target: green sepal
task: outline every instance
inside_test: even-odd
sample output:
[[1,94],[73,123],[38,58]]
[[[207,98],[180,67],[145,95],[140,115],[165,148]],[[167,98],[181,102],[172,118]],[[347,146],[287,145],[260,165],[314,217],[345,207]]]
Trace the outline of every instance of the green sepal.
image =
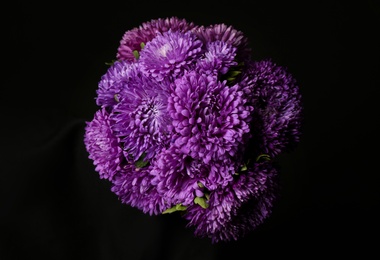
[[247,171],[248,170],[248,166],[250,162],[250,159],[248,159],[247,162],[242,165],[240,171],[234,174],[238,175],[240,172]]
[[257,155],[256,162],[258,162],[262,159],[263,160],[269,161],[270,160],[270,156],[267,154],[260,154],[258,157]]
[[137,61],[139,59],[139,55],[140,56],[138,51],[136,49],[135,51],[134,49],[133,54]]
[[105,62],[106,65],[111,66],[118,60],[111,60],[111,62]]
[[234,70],[227,73],[227,78],[226,80],[230,83],[234,81],[235,79],[236,81],[236,77],[242,72],[240,71]]
[[206,198],[202,197],[197,197],[194,199],[194,203],[200,205],[202,208],[207,209],[209,205],[208,206]]
[[233,70],[229,72],[229,74],[231,77],[235,77],[241,73],[243,73],[241,71],[237,70]]
[[148,165],[149,163],[149,161],[146,161],[144,160],[146,155],[144,152],[140,157],[135,163],[136,168],[142,168]]
[[226,81],[231,82],[235,80],[235,78],[233,77],[231,77],[226,79],[228,80]]
[[140,44],[141,49],[144,49],[145,45],[144,41],[143,43],[142,41]]
[[188,208],[187,207],[180,204],[178,204],[174,206],[170,208],[169,208],[162,212],[162,214],[172,213],[178,211],[184,211]]
[[234,67],[229,70],[226,74],[222,76],[222,80],[223,78],[229,83],[233,83],[236,79],[238,75],[242,73],[243,68],[244,64],[244,62],[241,62],[237,64],[238,65]]

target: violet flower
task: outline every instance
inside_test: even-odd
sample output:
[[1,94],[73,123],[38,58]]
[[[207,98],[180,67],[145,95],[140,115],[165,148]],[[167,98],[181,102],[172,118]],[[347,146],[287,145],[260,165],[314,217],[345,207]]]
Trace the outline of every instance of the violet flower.
[[164,197],[160,196],[157,191],[155,187],[151,183],[152,177],[150,173],[151,171],[151,166],[140,168],[132,164],[128,164],[130,165],[126,165],[114,179],[112,183],[111,191],[116,194],[121,202],[127,204],[140,210],[144,213],[151,215],[157,215],[161,213],[168,207]]
[[[147,76],[138,70],[133,76],[123,81],[120,92],[118,96],[119,101],[114,107],[111,113],[111,117],[114,121],[112,128],[115,135],[120,138],[126,159],[134,161],[138,160],[142,155],[147,159],[153,158],[161,147],[165,147],[166,143],[169,142],[170,134],[170,128],[171,120],[166,111],[167,107],[168,93],[167,85],[162,84]],[[135,69],[139,68],[136,63]]]
[[211,160],[222,159],[236,154],[241,146],[244,135],[249,134],[249,125],[251,118],[251,114],[253,107],[246,105],[247,101],[243,99],[238,84],[230,87],[219,81],[215,77],[199,74],[193,71],[176,80],[174,89],[168,100],[168,112],[172,119],[172,123],[175,131],[178,135],[175,141],[175,145],[180,148],[183,152],[196,159],[202,159],[205,164],[208,164]]
[[291,151],[299,142],[301,134],[301,126],[303,115],[303,110],[301,93],[298,85],[294,77],[289,73],[285,67],[278,65],[269,59],[260,61],[252,61],[244,73],[246,84],[252,89],[251,100],[252,104],[255,108],[253,115],[253,120],[251,130],[253,138],[252,141],[253,145],[252,149],[261,153],[267,154],[271,157],[275,157],[281,153]]
[[157,33],[163,33],[170,30],[173,31],[178,31],[185,32],[195,28],[194,23],[188,22],[184,19],[180,19],[176,17],[172,17],[164,19],[160,18],[145,22],[139,26],[125,32],[121,40],[117,51],[116,58],[119,60],[136,61],[135,51],[140,52],[144,45],[156,37]]
[[159,33],[156,37],[146,44],[146,45],[142,51],[141,49],[139,61],[142,69],[145,73],[159,81],[161,81],[165,78],[174,80],[176,78],[184,74],[184,72],[192,69],[194,61],[198,59],[202,51],[202,43],[195,35],[190,32],[183,33],[178,31],[172,31],[170,30],[163,33]]
[[92,121],[86,122],[84,143],[90,159],[93,160],[93,164],[97,167],[94,169],[98,172],[101,179],[105,179],[112,180],[115,174],[120,170],[122,161],[123,160],[122,151],[119,144],[120,140],[112,132],[112,121],[110,118],[108,113],[105,108],[102,108],[96,112]]
[[262,224],[264,220],[270,216],[273,207],[278,195],[278,173],[276,167],[269,161],[254,164],[246,170],[239,173],[230,184],[231,185],[210,192],[208,205],[211,205],[206,209],[202,208],[196,205],[189,207],[183,217],[188,220],[188,227],[195,227],[195,235],[202,237],[207,237],[211,239],[213,243],[224,241],[235,240]]

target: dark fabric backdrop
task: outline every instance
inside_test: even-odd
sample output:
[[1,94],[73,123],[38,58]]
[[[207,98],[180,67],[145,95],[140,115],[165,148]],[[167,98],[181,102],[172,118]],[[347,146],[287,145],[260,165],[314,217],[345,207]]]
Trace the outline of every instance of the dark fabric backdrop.
[[[379,144],[378,140],[379,126],[379,28],[380,4],[375,0],[353,1],[277,1],[199,1],[177,2],[164,0],[151,3],[146,1],[96,2],[87,5],[47,4],[14,2],[3,8],[1,17],[2,67],[0,100],[1,104],[0,205],[0,259],[85,259],[98,260],[141,259],[267,259],[271,257],[284,257],[309,259],[313,256],[363,256],[378,256],[379,235]],[[174,16],[203,25],[225,23],[243,31],[250,41],[255,59],[270,58],[290,71],[298,81],[303,97],[305,116],[303,135],[297,149],[280,157],[282,194],[272,216],[256,230],[240,240],[212,245],[209,240],[196,238],[177,215],[149,216],[120,202],[110,190],[109,182],[99,179],[84,147],[83,140],[85,122],[91,120],[97,108],[94,99],[98,81],[108,67],[104,64],[115,58],[117,47],[124,32],[149,20]]]

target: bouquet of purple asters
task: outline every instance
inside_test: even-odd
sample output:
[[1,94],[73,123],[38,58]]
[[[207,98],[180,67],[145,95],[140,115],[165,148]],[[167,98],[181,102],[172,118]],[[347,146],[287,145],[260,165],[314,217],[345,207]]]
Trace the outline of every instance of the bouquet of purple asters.
[[95,100],[99,108],[90,122],[86,122],[84,141],[86,148],[100,178],[110,181],[112,190],[121,202],[151,215],[165,214],[178,212],[194,230],[195,236],[210,238],[212,242],[235,240],[253,230],[270,216],[274,203],[278,197],[278,170],[274,161],[279,154],[293,149],[300,139],[302,106],[299,88],[294,78],[287,70],[268,59],[257,61],[252,58],[248,40],[242,32],[224,24],[201,26],[176,17],[154,19],[126,32],[120,41],[115,60],[111,63],[99,82]]

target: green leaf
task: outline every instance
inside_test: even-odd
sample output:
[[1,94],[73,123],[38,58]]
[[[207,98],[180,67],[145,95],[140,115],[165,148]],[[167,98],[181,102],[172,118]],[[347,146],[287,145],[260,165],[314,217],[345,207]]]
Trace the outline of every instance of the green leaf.
[[199,205],[203,208],[205,209],[208,208],[209,205],[207,204],[206,199],[207,198],[201,197],[197,197],[194,199],[194,203]]
[[246,164],[244,164],[241,169],[241,171],[246,171],[248,168]]
[[148,165],[149,163],[149,161],[146,161],[144,160],[146,155],[144,152],[136,162],[135,161],[135,166],[138,168],[142,168]]
[[171,213],[178,211],[184,211],[188,208],[187,207],[180,204],[178,204],[174,206],[170,208],[169,208],[162,212],[162,214],[166,214]]
[[145,46],[145,43],[143,42],[142,43],[141,41],[140,46],[142,50]]
[[134,49],[133,54],[137,61],[139,58],[139,53],[136,49],[135,51]]
[[197,183],[200,188],[203,188],[205,186],[200,182]]

